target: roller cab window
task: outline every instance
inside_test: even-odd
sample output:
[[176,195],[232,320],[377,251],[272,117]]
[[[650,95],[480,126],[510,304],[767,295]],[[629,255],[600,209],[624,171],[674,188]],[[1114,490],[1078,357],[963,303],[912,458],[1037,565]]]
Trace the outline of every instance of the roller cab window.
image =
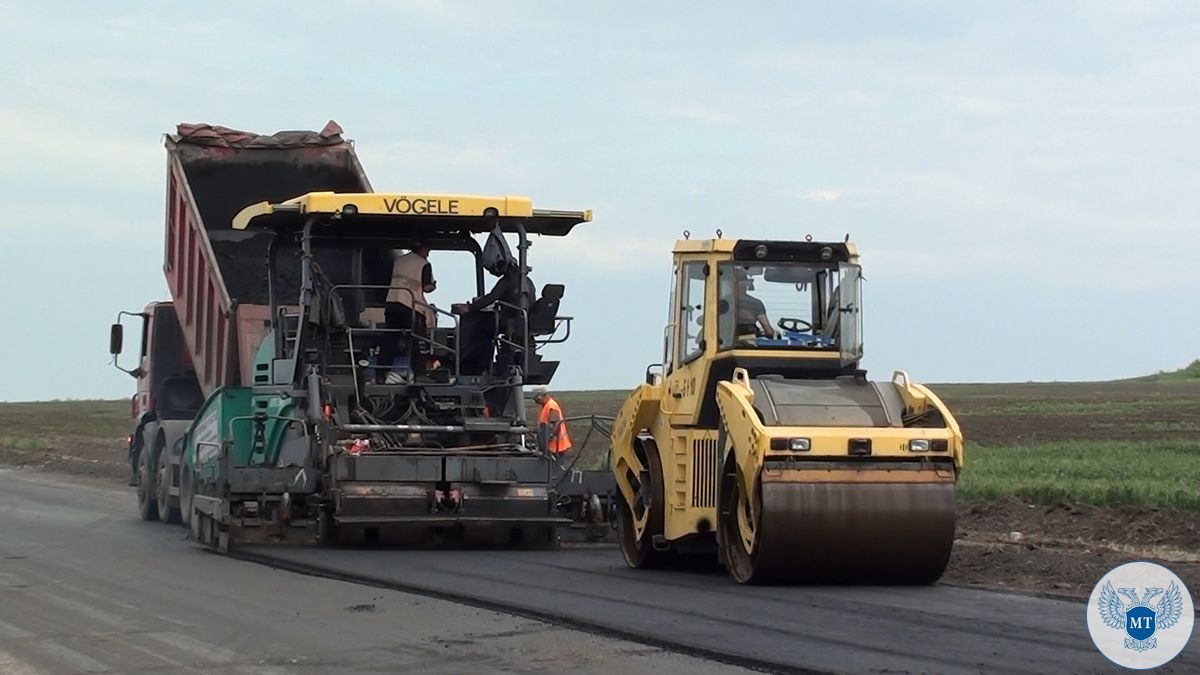
[[703,333],[703,309],[705,298],[706,271],[707,261],[685,262],[682,268],[682,280],[678,304],[680,334],[678,360],[679,365],[688,363],[702,355],[705,349]]
[[839,351],[844,357],[861,356],[861,283],[858,266],[846,263],[826,264],[783,262],[756,263],[726,262],[718,266],[718,301],[717,332],[719,349],[772,348]]

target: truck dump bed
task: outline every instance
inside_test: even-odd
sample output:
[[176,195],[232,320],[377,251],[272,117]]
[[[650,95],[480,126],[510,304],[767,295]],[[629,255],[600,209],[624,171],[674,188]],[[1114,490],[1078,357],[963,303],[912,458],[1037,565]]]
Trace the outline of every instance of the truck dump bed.
[[[165,140],[169,156],[164,271],[186,343],[202,389],[206,397],[219,387],[249,384],[252,361],[267,328],[270,311],[266,259],[272,233],[236,231],[231,228],[232,217],[245,206],[262,201],[278,202],[313,191],[370,192],[371,188],[350,142],[342,137],[340,127],[331,121],[322,131],[287,131],[265,136],[204,124],[182,124]],[[299,293],[299,261],[280,259],[277,298],[297,298]],[[331,277],[346,278],[350,257],[330,253],[330,259],[320,261]]]

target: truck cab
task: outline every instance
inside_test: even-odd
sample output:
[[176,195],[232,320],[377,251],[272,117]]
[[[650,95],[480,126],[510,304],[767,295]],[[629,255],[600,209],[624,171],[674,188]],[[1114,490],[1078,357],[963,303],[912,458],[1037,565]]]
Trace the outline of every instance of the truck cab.
[[[204,398],[171,301],[160,301],[148,303],[140,313],[121,312],[110,332],[110,349],[116,367],[136,378],[136,392],[131,400],[131,432],[128,438],[129,484],[137,487],[139,513],[144,519],[176,522],[179,518],[179,466],[182,455],[182,437],[192,419],[203,403]],[[128,323],[139,335],[136,365],[127,369],[118,361],[123,349],[124,328],[123,317],[128,317]]]

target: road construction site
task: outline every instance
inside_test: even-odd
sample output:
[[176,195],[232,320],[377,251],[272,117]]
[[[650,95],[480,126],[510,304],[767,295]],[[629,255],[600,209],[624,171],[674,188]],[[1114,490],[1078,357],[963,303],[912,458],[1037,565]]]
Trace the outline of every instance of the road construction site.
[[[1200,586],[1200,536],[1192,512],[1163,506],[1147,491],[1144,503],[1104,504],[1084,491],[1040,501],[1012,486],[1002,497],[963,496],[953,557],[939,585],[927,588],[742,587],[731,583],[718,568],[656,573],[646,578],[625,566],[615,544],[568,545],[554,552],[251,549],[239,561],[207,553],[185,540],[183,529],[142,522],[130,506],[133,488],[124,485],[129,468],[119,438],[127,418],[128,402],[0,403],[0,427],[16,429],[16,419],[27,420],[22,436],[0,438],[0,490],[8,524],[0,536],[0,568],[9,602],[0,611],[0,660],[6,672],[180,672],[186,666],[209,672],[357,672],[373,669],[455,673],[472,666],[498,672],[539,672],[570,667],[589,672],[733,672],[754,666],[773,672],[1106,672],[1112,666],[1095,650],[1079,617],[1093,581],[1116,564],[1135,557],[1167,563],[1191,588]],[[1188,382],[1129,382],[1049,385],[948,385],[935,387],[962,415],[967,435],[1006,453],[1001,430],[1018,427],[1033,435],[1018,440],[1030,449],[1042,442],[1104,443],[1108,431],[1084,419],[1101,400],[1115,400],[1159,418],[1196,419],[1200,389]],[[610,414],[619,396],[609,392],[566,392],[559,395],[569,413]],[[1196,669],[1200,656],[1194,644],[1171,666],[1177,673]],[[1122,471],[1132,483],[1158,479],[1132,463]],[[954,638],[954,649],[927,639],[929,627]],[[280,626],[266,642],[253,637],[251,626]],[[182,576],[216,594],[198,594],[178,586]],[[321,632],[335,625],[345,640],[324,639]],[[1163,442],[1186,442],[1182,432],[1167,432]],[[1136,420],[1126,420],[1125,437],[1137,436]],[[1030,620],[1048,627],[1030,631]]]
[[[1190,586],[1200,587],[1200,530],[1196,525],[1195,504],[1200,503],[1200,479],[1194,459],[1200,447],[1193,439],[1200,429],[1189,427],[1200,420],[1200,386],[1193,380],[1040,384],[933,385],[957,412],[973,447],[973,463],[960,490],[956,543],[942,583],[1078,598],[1087,597],[1096,578],[1120,562],[1134,557],[1168,563]],[[128,401],[39,402],[0,405],[0,429],[0,463],[33,471],[95,478],[115,486],[124,485],[130,471],[123,443],[128,421]],[[625,392],[558,392],[568,415],[613,415]],[[576,466],[601,466],[607,440],[593,433]],[[1114,418],[1103,412],[1112,405],[1139,411],[1139,415]],[[578,442],[588,437],[582,427],[571,428]]]
[[[136,381],[116,459],[125,488],[70,485],[48,473],[2,473],[15,526],[1,534],[7,577],[38,621],[8,621],[4,659],[32,671],[51,663],[88,670],[155,668],[235,667],[325,666],[397,669],[385,654],[343,661],[344,642],[296,642],[297,628],[258,661],[213,639],[202,618],[238,589],[260,606],[245,619],[288,625],[280,593],[325,636],[341,616],[391,608],[402,631],[431,597],[448,618],[468,605],[493,622],[554,627],[564,637],[610,641],[619,658],[594,668],[702,668],[716,664],[780,672],[1087,672],[1105,665],[1089,641],[1078,600],[1103,571],[1133,555],[1169,561],[1188,582],[1197,577],[1194,418],[1177,414],[1196,402],[1191,368],[1150,381],[1112,385],[1148,404],[1122,406],[1088,392],[1025,388],[1010,398],[958,389],[965,406],[899,369],[869,376],[864,362],[863,268],[852,240],[694,237],[686,230],[674,245],[661,357],[624,391],[589,399],[548,392],[560,364],[554,353],[576,326],[566,283],[534,284],[530,237],[565,237],[594,220],[591,209],[535,208],[530,197],[376,191],[336,122],[321,129],[261,135],[205,124],[182,124],[164,138],[168,160],[163,269],[171,297],[117,313],[107,339],[113,366]],[[96,443],[74,443],[75,457],[50,433],[36,433],[37,404],[17,404],[0,437],[0,462],[102,473]],[[431,639],[471,645],[481,635],[516,639],[521,627],[489,633],[473,620],[398,647],[396,657],[451,670],[500,647],[457,651],[440,660],[426,649]],[[105,571],[133,569],[123,600],[93,592],[93,606],[46,589],[86,574],[106,554]],[[442,307],[425,299],[439,285],[427,256],[436,250],[471,263],[472,297]],[[57,622],[45,607],[73,602],[82,617],[109,628],[160,622],[185,629],[110,631]],[[377,589],[380,602],[341,603],[338,592],[283,586],[303,579]],[[222,573],[209,581],[175,572],[174,560],[216,553]],[[1058,417],[1078,414],[1104,434],[1097,446],[1071,444]],[[573,661],[537,644],[543,663],[501,663],[497,669],[557,670]],[[84,403],[45,412],[47,426],[79,429]],[[1037,424],[985,422],[1011,413],[1052,418],[1044,439]],[[1144,387],[1158,384],[1180,395],[1169,411]],[[135,601],[158,581],[175,594],[146,604]],[[279,580],[248,591],[240,579],[264,570]],[[85,631],[72,647],[54,638],[55,630]],[[121,539],[140,535],[159,548],[139,551]],[[123,491],[138,522],[113,508]],[[1171,665],[1195,665],[1194,650]]]
[[[593,672],[736,673],[745,669],[772,672],[1108,672],[1111,665],[1091,646],[1078,601],[959,588],[944,584],[926,588],[748,587],[733,584],[717,569],[644,574],[626,567],[613,546],[580,546],[542,552],[354,550],[248,548],[236,559],[207,552],[184,539],[183,530],[140,521],[129,509],[129,489],[95,479],[16,469],[0,472],[0,506],[7,516],[0,537],[0,670],[7,673],[140,672],[272,673],[285,672]],[[1194,672],[1200,665],[1200,651],[1193,645],[1162,672]]]

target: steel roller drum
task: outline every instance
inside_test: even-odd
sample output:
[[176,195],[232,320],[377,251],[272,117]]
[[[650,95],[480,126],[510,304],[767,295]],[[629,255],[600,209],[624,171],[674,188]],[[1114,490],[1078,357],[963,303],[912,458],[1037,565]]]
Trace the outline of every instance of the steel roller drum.
[[796,482],[772,480],[765,475],[761,488],[761,510],[752,565],[752,582],[926,584],[938,580],[948,563],[955,534],[955,490],[953,482]]

